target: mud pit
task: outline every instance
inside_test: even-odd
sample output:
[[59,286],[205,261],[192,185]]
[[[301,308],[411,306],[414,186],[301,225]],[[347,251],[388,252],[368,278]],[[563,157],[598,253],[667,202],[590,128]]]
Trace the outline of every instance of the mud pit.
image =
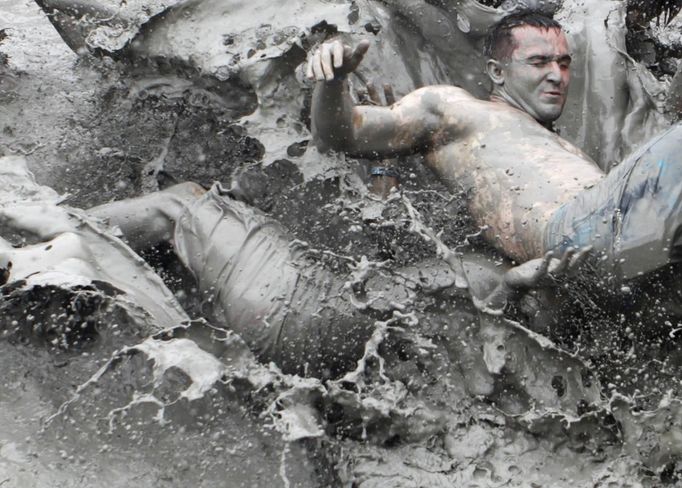
[[[521,303],[503,322],[477,312],[466,289],[420,286],[396,308],[389,291],[376,305],[376,332],[357,371],[334,381],[294,377],[257,362],[238,338],[201,324],[160,333],[160,323],[140,324],[102,298],[104,290],[84,288],[74,294],[38,287],[17,299],[3,286],[0,355],[4,373],[0,396],[0,484],[7,486],[264,486],[642,486],[675,483],[680,450],[674,435],[679,431],[679,295],[675,286],[676,270],[664,270],[652,286],[648,280],[614,291],[589,275],[552,291],[569,295],[578,306],[558,311],[562,327],[532,324]],[[238,183],[257,206],[275,217],[328,266],[354,282],[367,259],[373,274],[395,276],[425,259],[441,264],[434,241],[457,251],[475,248],[494,268],[503,260],[477,240],[460,195],[451,195],[414,159],[399,162],[404,191],[383,204],[367,194],[369,162],[320,155],[309,146],[307,104],[309,89],[299,70],[307,49],[338,29],[351,39],[372,38],[370,57],[355,83],[360,91],[367,80],[391,80],[398,96],[426,83],[453,82],[482,97],[487,90],[477,67],[476,16],[467,23],[453,15],[430,23],[441,3],[404,2],[306,3],[313,15],[299,19],[301,32],[275,23],[280,7],[265,8],[269,21],[256,22],[250,6],[235,10],[244,28],[215,28],[229,13],[216,11],[217,2],[171,2],[181,7],[162,16],[162,3],[129,2],[119,6],[134,22],[93,39],[109,56],[74,55],[35,3],[1,0],[0,152],[25,156],[39,183],[54,187],[68,205],[80,208],[152,191],[178,181]],[[634,69],[608,87],[598,84],[598,73],[577,80],[577,99],[559,125],[606,167],[671,119],[664,103],[654,104],[663,72]],[[146,255],[192,318],[200,318],[201,307],[191,282],[165,248]],[[578,111],[582,103],[593,103],[595,87],[647,103],[619,105],[595,118]],[[566,2],[558,17],[580,24],[579,3]],[[588,127],[602,120],[616,125],[620,139]],[[187,35],[197,27],[182,18],[203,19],[206,37]],[[136,34],[139,24],[144,35],[124,49],[127,33]],[[75,336],[67,327],[93,316]],[[555,341],[555,346],[523,327],[531,327]],[[444,49],[453,38],[458,49]],[[266,63],[247,62],[262,55]],[[474,3],[457,2],[461,10]]]

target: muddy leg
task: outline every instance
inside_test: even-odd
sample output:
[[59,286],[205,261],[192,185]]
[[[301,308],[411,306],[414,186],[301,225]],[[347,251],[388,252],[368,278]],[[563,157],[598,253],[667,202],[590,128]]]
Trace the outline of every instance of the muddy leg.
[[201,186],[190,182],[186,182],[171,187],[162,191],[153,193],[136,198],[118,201],[94,207],[89,210],[89,214],[106,221],[111,225],[119,227],[131,247],[137,251],[145,249],[164,242],[169,242],[173,236],[175,223],[185,209],[189,205],[206,192]]

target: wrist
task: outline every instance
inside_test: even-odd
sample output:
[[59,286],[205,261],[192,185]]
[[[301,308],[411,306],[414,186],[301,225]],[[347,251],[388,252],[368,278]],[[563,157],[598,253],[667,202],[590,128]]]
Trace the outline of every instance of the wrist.
[[330,80],[329,80],[325,78],[321,80],[318,80],[318,83],[323,83],[326,85],[335,85],[345,82],[348,77],[348,73],[334,73],[334,77]]
[[327,84],[337,84],[345,82],[347,80],[347,76],[346,72],[341,74],[335,74],[333,78],[330,80],[325,80],[323,81]]

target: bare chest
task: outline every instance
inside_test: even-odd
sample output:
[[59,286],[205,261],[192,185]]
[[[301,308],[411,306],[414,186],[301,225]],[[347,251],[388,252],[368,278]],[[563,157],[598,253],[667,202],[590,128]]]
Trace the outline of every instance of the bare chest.
[[427,164],[453,188],[463,189],[472,193],[495,191],[513,192],[526,203],[559,199],[563,201],[595,183],[603,177],[601,170],[591,161],[569,143],[543,129],[525,132],[514,127],[506,129],[487,130],[483,129],[472,131],[466,136],[434,146],[426,158]]

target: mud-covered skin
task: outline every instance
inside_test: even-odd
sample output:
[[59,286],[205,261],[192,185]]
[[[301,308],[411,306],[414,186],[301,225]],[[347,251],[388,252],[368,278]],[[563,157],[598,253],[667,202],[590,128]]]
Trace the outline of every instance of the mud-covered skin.
[[[507,321],[501,321],[492,316],[486,316],[480,335],[470,327],[475,316],[475,310],[468,312],[465,304],[460,311],[461,302],[450,301],[451,305],[457,305],[452,309],[428,312],[439,318],[432,330],[436,336],[435,341],[440,337],[449,336],[447,343],[453,345],[452,359],[444,364],[441,371],[447,378],[429,380],[434,398],[440,398],[438,405],[449,406],[451,418],[462,419],[462,413],[452,409],[452,401],[462,401],[459,390],[450,391],[444,400],[440,384],[446,380],[448,385],[458,383],[460,374],[458,370],[461,365],[461,375],[465,376],[467,392],[474,386],[478,388],[475,393],[494,399],[497,407],[511,413],[527,413],[523,422],[528,422],[535,431],[545,428],[534,423],[552,423],[551,417],[559,409],[562,415],[581,415],[585,405],[597,403],[599,399],[599,389],[596,383],[586,384],[581,378],[585,366],[577,359],[566,356],[563,352],[544,342],[540,341],[525,329]],[[392,439],[399,438],[407,442],[414,437],[417,441],[442,434],[442,416],[430,400],[425,404],[423,399],[413,400],[418,393],[423,396],[427,391],[419,391],[420,377],[435,373],[437,369],[416,376],[408,369],[401,370],[399,364],[397,369],[388,374],[401,378],[401,382],[395,382],[395,387],[409,393],[405,400],[400,402],[395,409],[386,410],[383,403],[376,404],[376,399],[367,394],[367,405],[360,403],[364,397],[356,391],[342,389],[349,377],[359,376],[358,372],[352,372],[342,380],[335,384],[329,384],[325,401],[332,405],[340,405],[344,410],[345,420],[351,424],[354,418],[362,418],[364,422],[362,432],[369,435],[375,444],[381,443],[378,439]],[[144,343],[129,349],[130,352],[144,352],[154,359],[153,363],[156,370],[161,370],[165,374],[164,364],[175,364],[176,358],[181,357],[183,369],[171,368],[169,379],[182,392],[213,391],[212,384],[220,378],[224,368],[234,368],[234,362],[228,362],[227,366],[199,351],[195,343],[185,340],[182,350],[175,347],[181,343],[172,340],[162,345],[155,337]],[[148,195],[143,205],[137,205],[137,209],[127,206],[133,215],[144,220],[148,217],[155,219],[159,216],[149,203],[163,204],[162,208],[168,213],[176,206],[168,203],[178,199],[183,202],[196,198],[201,191],[196,186],[186,184],[179,187],[171,188],[156,195]],[[472,274],[475,279],[470,281],[473,293],[486,290],[497,278],[499,274],[498,265],[491,261],[469,263],[467,258],[466,272]],[[214,272],[222,265],[229,267],[230,263],[222,262],[226,259],[234,261],[234,249],[224,237],[240,238],[221,231],[218,239],[205,243],[215,253],[207,271]],[[135,385],[135,394],[153,384],[155,395],[158,387],[158,397],[144,397],[159,400],[149,403],[158,408],[161,415],[174,413],[173,406],[178,395],[167,389],[167,384],[147,381],[142,385]],[[132,413],[139,403],[134,396],[131,400],[126,400],[127,396],[116,395],[112,406],[103,409],[104,412],[110,411],[109,418],[116,427],[117,414]],[[542,269],[552,269],[552,264],[546,259],[538,270],[526,269],[532,263],[527,263],[507,276],[508,286],[518,282],[526,283],[527,279],[533,280]],[[427,288],[425,278],[433,276],[420,264],[411,275],[406,269],[403,281],[418,280],[421,286]],[[43,231],[44,238],[57,234],[56,239],[70,239],[69,227],[62,224],[61,228],[53,225]],[[66,258],[86,259],[89,250],[75,241],[64,250],[70,250]],[[424,349],[418,359],[428,364],[446,359],[448,351],[444,350],[439,354],[440,359],[435,358],[436,354],[430,349]],[[304,407],[310,404],[324,392],[315,380],[312,384],[315,388],[316,396],[293,397],[297,404],[304,402]],[[99,384],[104,374],[115,369],[119,359],[108,364],[112,367],[100,369],[100,373],[85,386]],[[439,270],[447,271],[450,277],[445,280],[439,279],[435,280],[433,288],[437,288],[454,280],[452,270],[441,262]],[[302,286],[302,293],[291,300],[292,305],[301,306],[299,298],[311,297],[305,292],[312,287],[315,276],[311,276],[308,286]],[[262,382],[249,386],[249,392],[269,392],[271,381],[265,389]],[[201,370],[205,362],[214,366],[209,375],[187,374]],[[77,394],[74,399],[69,400],[59,412],[65,412],[68,405],[68,414],[72,415],[72,408],[78,399]],[[269,378],[265,367],[261,367],[251,377],[258,379]],[[122,218],[122,230],[141,228]],[[492,280],[484,279],[481,266],[485,266],[491,271]],[[277,231],[270,236],[275,244],[282,243],[282,236]],[[382,285],[385,281],[380,279],[376,287],[385,298],[388,294]],[[315,310],[315,303],[309,303],[302,309],[302,313],[308,313]],[[120,215],[125,214],[125,208],[112,203],[110,210],[115,209]],[[391,398],[393,383],[378,387],[388,391],[386,397]],[[341,342],[358,336],[351,332],[345,335],[338,335]],[[322,311],[320,323],[312,325],[328,326],[327,317]],[[196,419],[197,406],[203,404],[192,403],[191,418]],[[249,290],[254,292],[256,300],[248,304],[258,302],[259,288],[251,286]],[[457,455],[456,451],[442,454],[444,460]],[[378,343],[387,339],[379,336],[377,341],[373,333],[374,347],[378,347]],[[397,293],[410,287],[397,282]],[[108,394],[117,389],[106,386],[102,389]],[[61,224],[61,221],[53,216],[48,222]],[[487,379],[486,385],[480,378],[476,374],[484,374]],[[99,207],[97,214],[103,215],[106,207]],[[165,203],[158,195],[165,195],[170,197]],[[92,405],[85,403],[86,412],[91,412]],[[271,270],[265,265],[266,276],[271,276]],[[315,408],[312,413],[316,412],[320,402],[314,402]],[[210,405],[211,411],[218,409],[218,405]],[[221,344],[216,350],[225,350],[225,345]],[[357,371],[370,375],[359,366]],[[449,378],[451,370],[456,375],[454,379]],[[212,277],[208,275],[207,279],[209,288]],[[346,354],[344,350],[340,348],[337,354]],[[568,256],[562,266],[568,266]],[[412,363],[404,357],[402,363]],[[211,440],[223,439],[212,435]],[[235,355],[226,355],[234,361]],[[278,252],[287,253],[285,247]],[[188,440],[185,434],[183,441],[187,444]],[[433,437],[436,442],[440,442],[439,437]],[[113,217],[113,212],[109,212],[109,219]],[[116,383],[125,387],[128,383]],[[243,280],[236,279],[236,283],[240,284]],[[510,390],[516,393],[512,395],[507,394]],[[201,260],[201,255],[192,257]],[[483,356],[482,360],[478,351],[482,351]],[[135,370],[142,370],[139,364]],[[165,231],[161,230],[161,236],[165,235]],[[85,391],[80,387],[79,394]],[[159,439],[155,437],[154,442],[158,443]],[[163,230],[165,226],[155,227]],[[470,345],[464,343],[462,336]],[[218,392],[222,386],[217,384]],[[183,351],[190,354],[180,355]],[[217,399],[224,398],[216,394]],[[406,391],[403,383],[408,386]],[[463,357],[468,351],[468,357]],[[403,325],[410,325],[409,321]],[[299,382],[308,380],[295,380]],[[248,253],[243,257],[248,258]]]
[[537,121],[550,128],[552,123],[561,115],[566,99],[570,76],[571,57],[566,37],[559,29],[540,29],[526,26],[514,28],[513,33],[515,43],[508,48],[512,52],[488,61],[487,66],[488,74],[493,82],[493,91],[491,99],[500,99],[532,116]]
[[453,127],[466,127],[456,139],[431,149],[425,162],[452,187],[463,187],[470,197],[469,208],[478,224],[487,227],[487,238],[496,246],[515,259],[525,260],[541,256],[545,249],[542,241],[546,223],[555,210],[564,202],[603,177],[601,171],[576,148],[540,125],[527,114],[505,103],[480,101],[455,88],[443,88],[443,107],[459,107],[457,115],[445,111],[441,116],[453,125],[436,133],[443,139],[448,140],[447,130]]
[[56,205],[56,193],[48,188],[37,186],[22,157],[2,157],[0,161],[0,280],[3,292],[16,289],[29,291],[34,288],[74,290],[97,286],[102,282],[129,315],[154,330],[176,325],[188,318],[173,295],[150,267],[123,242],[109,232],[99,222],[80,211]]
[[[390,107],[350,106],[345,81],[318,82],[327,78],[329,61],[309,70],[318,81],[313,100],[314,132],[319,145],[367,157],[423,151],[427,165],[453,189],[464,189],[470,196],[469,208],[477,224],[486,227],[488,239],[512,258],[523,260],[541,257],[544,252],[543,236],[547,221],[558,207],[585,188],[593,185],[603,177],[601,170],[578,149],[541,125],[556,119],[563,106],[569,76],[562,66],[569,62],[565,39],[552,30],[535,29],[537,35],[520,37],[512,59],[522,63],[508,73],[502,63],[497,64],[495,97],[489,102],[476,99],[464,90],[448,86],[430,86],[412,92]],[[513,89],[505,88],[505,77],[522,78],[520,73],[524,73],[523,79]],[[522,97],[518,93],[532,86],[534,91]],[[528,109],[542,120],[537,120],[523,109]],[[350,53],[346,50],[345,59],[350,60]],[[363,49],[360,45],[354,55]]]
[[[389,155],[420,151],[426,163],[451,189],[463,190],[469,197],[468,208],[476,224],[484,229],[487,240],[514,260],[523,261],[538,258],[548,250],[593,244],[596,251],[606,256],[601,265],[604,271],[624,280],[651,271],[676,259],[670,248],[675,246],[678,190],[674,184],[675,177],[661,178],[655,166],[665,166],[666,171],[678,171],[676,133],[668,132],[644,145],[647,157],[631,156],[605,179],[603,171],[584,153],[549,129],[558,118],[566,102],[571,56],[565,35],[557,28],[519,26],[512,28],[512,48],[503,49],[487,62],[487,73],[494,86],[489,102],[478,100],[460,87],[430,86],[412,92],[390,107],[352,106],[344,76],[358,65],[368,46],[362,42],[354,51],[337,41],[322,45],[310,58],[307,76],[317,81],[312,108],[314,135],[319,149],[331,148],[359,156],[379,158]],[[653,229],[644,230],[642,223],[650,220],[643,215],[658,215],[653,222],[666,222]],[[647,251],[640,254],[631,252],[634,248]],[[644,188],[652,189],[645,198]],[[635,183],[630,174],[639,175]]]
[[152,330],[158,330],[187,320],[187,316],[171,293],[150,267],[119,239],[102,230],[84,215],[48,204],[27,204],[22,206],[0,207],[0,229],[6,235],[27,236],[33,244],[16,247],[0,248],[0,272],[6,273],[6,285],[26,288],[52,286],[68,289],[81,287],[103,282],[121,296],[121,301],[131,315],[151,324]]

